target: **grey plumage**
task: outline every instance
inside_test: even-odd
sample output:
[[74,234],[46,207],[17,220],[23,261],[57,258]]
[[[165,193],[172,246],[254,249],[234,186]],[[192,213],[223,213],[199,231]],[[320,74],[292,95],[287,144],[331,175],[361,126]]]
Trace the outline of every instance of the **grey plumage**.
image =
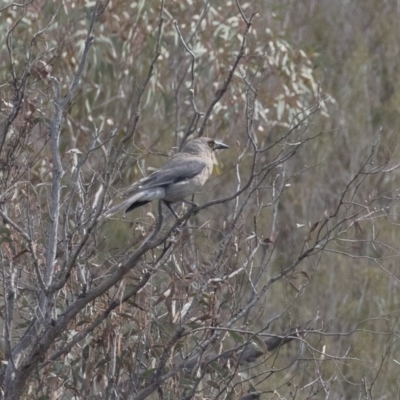
[[124,209],[128,212],[134,209],[157,199],[161,199],[167,204],[182,201],[187,197],[193,194],[201,187],[202,187],[211,174],[213,166],[212,155],[213,151],[220,149],[225,149],[230,147],[220,142],[206,137],[202,137],[193,140],[186,144],[181,152],[176,154],[169,160],[167,164],[147,177],[134,184],[129,188],[125,190],[125,200],[105,212],[105,216],[109,217]]

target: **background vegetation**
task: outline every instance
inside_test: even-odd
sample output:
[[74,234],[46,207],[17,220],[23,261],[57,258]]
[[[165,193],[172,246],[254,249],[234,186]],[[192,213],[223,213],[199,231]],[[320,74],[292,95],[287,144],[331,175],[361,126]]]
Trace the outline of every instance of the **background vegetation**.
[[[399,343],[399,187],[398,166],[400,5],[392,1],[269,0],[252,2],[189,0],[176,2],[111,0],[99,2],[79,0],[5,2],[0,5],[0,132],[1,349],[0,390],[4,399],[194,399],[399,399],[400,348]],[[232,146],[215,160],[214,173],[201,193],[195,195],[196,210],[177,204],[178,222],[158,203],[106,221],[102,212],[118,200],[120,190],[164,164],[186,141],[200,135],[217,138]]]

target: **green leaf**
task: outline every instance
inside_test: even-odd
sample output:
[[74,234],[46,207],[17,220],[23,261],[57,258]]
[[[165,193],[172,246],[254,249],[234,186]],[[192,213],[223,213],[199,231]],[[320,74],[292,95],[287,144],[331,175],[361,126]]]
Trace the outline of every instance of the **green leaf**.
[[229,332],[231,337],[237,342],[241,344],[243,344],[245,341],[242,335],[241,335],[236,332],[233,331]]

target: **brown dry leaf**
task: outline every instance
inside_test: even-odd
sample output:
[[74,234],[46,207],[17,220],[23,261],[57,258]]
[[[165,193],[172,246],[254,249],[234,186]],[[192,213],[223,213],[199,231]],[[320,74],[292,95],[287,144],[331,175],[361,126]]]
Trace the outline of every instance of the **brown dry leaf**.
[[290,286],[298,293],[301,291],[297,288],[297,287],[292,281],[289,281]]
[[313,224],[312,225],[310,228],[309,233],[311,233],[318,227],[319,223],[319,221],[318,221]]
[[311,280],[308,274],[306,274],[308,273],[304,271],[300,271],[299,273],[306,277],[309,282],[311,282]]
[[355,237],[357,238],[361,238],[364,234],[359,222],[358,221],[354,221]]

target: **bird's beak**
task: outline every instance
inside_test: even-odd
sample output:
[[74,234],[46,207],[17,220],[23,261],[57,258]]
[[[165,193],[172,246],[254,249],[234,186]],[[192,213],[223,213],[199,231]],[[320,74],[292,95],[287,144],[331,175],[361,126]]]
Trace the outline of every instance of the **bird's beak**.
[[218,141],[213,141],[215,142],[214,149],[214,150],[227,149],[229,148],[229,146],[223,143]]

